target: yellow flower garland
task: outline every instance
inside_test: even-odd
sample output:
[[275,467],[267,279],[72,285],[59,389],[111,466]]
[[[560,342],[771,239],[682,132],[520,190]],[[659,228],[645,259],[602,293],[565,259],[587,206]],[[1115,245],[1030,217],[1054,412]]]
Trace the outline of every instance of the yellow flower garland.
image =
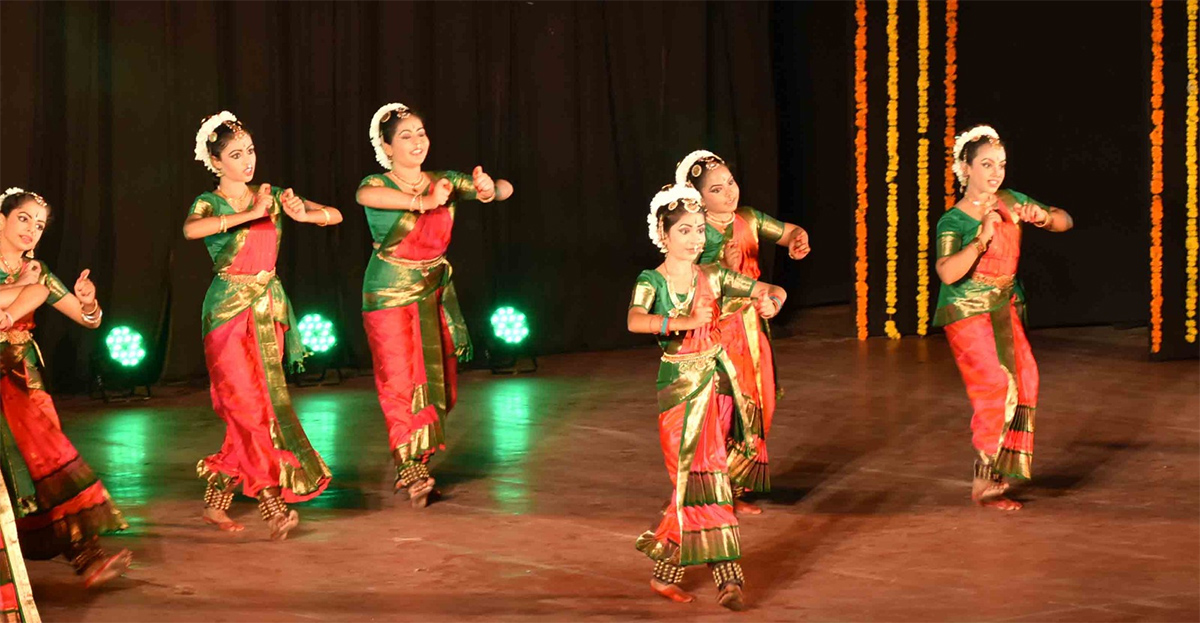
[[885,332],[890,339],[899,339],[901,335],[896,326],[894,319],[897,301],[897,290],[896,265],[898,257],[897,248],[897,232],[899,220],[897,205],[898,186],[896,182],[899,170],[899,160],[898,145],[899,140],[898,119],[899,89],[898,54],[898,0],[888,0],[886,35],[888,43],[888,68],[887,89],[888,97],[887,120],[887,149],[888,163],[886,176],[887,188],[887,243],[886,255],[887,263],[886,292],[886,311],[888,318],[885,324]]
[[1186,299],[1185,339],[1190,343],[1195,343],[1197,339],[1197,320],[1198,276],[1197,255],[1200,250],[1200,243],[1197,238],[1197,144],[1198,96],[1197,91],[1200,87],[1197,83],[1197,30],[1198,0],[1187,0],[1187,68],[1188,72],[1187,91],[1186,139],[1186,163],[1187,179],[1186,214],[1187,218],[1186,237],[1187,262],[1186,269],[1187,278]]
[[855,212],[856,234],[856,324],[858,340],[865,340],[868,336],[867,313],[868,291],[867,229],[866,218],[868,206],[867,147],[867,73],[866,69],[867,43],[867,13],[866,0],[856,0],[855,75],[856,136],[855,141],[857,206]]
[[927,136],[929,121],[928,106],[929,78],[928,74],[929,56],[929,23],[928,0],[919,0],[918,49],[918,142],[917,165],[918,209],[917,213],[918,231],[917,298],[917,333],[922,336],[926,335],[929,322],[929,222],[929,140]]
[[956,85],[957,63],[956,41],[957,37],[957,0],[947,0],[945,20],[946,25],[945,64],[944,86],[945,90],[945,130],[944,141],[946,169],[944,183],[945,209],[949,210],[954,206],[957,200],[955,185],[954,160],[953,151],[956,135]]
[[1151,0],[1152,13],[1151,36],[1152,61],[1151,70],[1152,89],[1151,94],[1151,113],[1152,129],[1150,134],[1151,148],[1151,242],[1150,257],[1151,279],[1151,303],[1150,307],[1151,351],[1155,353],[1161,351],[1162,335],[1162,231],[1163,209],[1161,194],[1163,186],[1162,148],[1163,120],[1162,100],[1164,91],[1163,82],[1163,56],[1162,43],[1163,35],[1162,0]]

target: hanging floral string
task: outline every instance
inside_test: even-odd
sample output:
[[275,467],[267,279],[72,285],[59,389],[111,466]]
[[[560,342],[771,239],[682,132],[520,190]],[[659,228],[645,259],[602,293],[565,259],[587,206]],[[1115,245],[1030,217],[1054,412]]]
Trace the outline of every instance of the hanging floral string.
[[1152,88],[1151,93],[1151,119],[1152,127],[1150,135],[1151,149],[1151,229],[1150,270],[1151,303],[1150,307],[1151,351],[1155,353],[1161,351],[1162,335],[1162,232],[1163,208],[1161,195],[1163,187],[1162,147],[1163,143],[1163,56],[1162,43],[1163,37],[1162,0],[1151,0],[1152,13],[1151,34],[1151,50],[1152,54],[1151,73]]
[[894,315],[897,311],[897,234],[899,219],[897,204],[898,194],[899,153],[898,149],[899,137],[898,123],[899,103],[898,0],[888,0],[886,33],[888,45],[887,62],[888,66],[887,87],[888,100],[887,117],[887,171],[885,180],[887,184],[886,293],[886,312],[885,333],[891,339],[900,339],[901,335],[895,324]]
[[926,335],[929,322],[929,229],[928,216],[930,199],[929,190],[929,140],[927,135],[929,123],[928,96],[930,84],[928,72],[929,64],[929,23],[928,0],[919,0],[918,5],[919,20],[918,29],[918,77],[917,81],[918,95],[917,109],[918,115],[917,190],[918,209],[917,214],[918,227],[917,244],[918,249],[917,268],[917,333],[922,336]]
[[957,201],[955,182],[953,151],[956,136],[956,90],[957,58],[956,43],[958,27],[957,22],[958,0],[947,0],[945,17],[946,25],[945,68],[944,86],[945,90],[945,126],[944,145],[946,167],[944,179],[945,209],[950,210]]
[[856,0],[855,73],[856,136],[855,141],[857,206],[855,210],[856,238],[855,288],[856,292],[856,324],[858,340],[864,340],[868,337],[867,314],[868,290],[867,230],[866,219],[868,206],[867,147],[867,73],[866,69],[867,43],[867,13],[866,0]]
[[1198,214],[1197,197],[1197,125],[1198,121],[1197,46],[1197,28],[1198,0],[1187,0],[1187,61],[1188,79],[1187,83],[1186,150],[1187,191],[1186,202],[1187,227],[1186,225],[1187,277],[1186,296],[1185,339],[1190,343],[1195,343],[1197,339],[1197,326],[1198,270],[1197,261],[1200,243],[1197,238],[1197,218]]

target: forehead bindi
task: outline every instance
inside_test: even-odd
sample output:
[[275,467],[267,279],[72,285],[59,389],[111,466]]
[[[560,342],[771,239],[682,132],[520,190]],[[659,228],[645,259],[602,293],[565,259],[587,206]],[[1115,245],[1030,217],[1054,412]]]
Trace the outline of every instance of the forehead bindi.
[[232,155],[237,152],[244,152],[252,149],[254,145],[251,139],[247,136],[247,137],[236,139],[231,141],[227,149],[227,153]]
[[39,223],[45,223],[46,219],[46,209],[31,201],[14,210],[14,214],[27,217]]

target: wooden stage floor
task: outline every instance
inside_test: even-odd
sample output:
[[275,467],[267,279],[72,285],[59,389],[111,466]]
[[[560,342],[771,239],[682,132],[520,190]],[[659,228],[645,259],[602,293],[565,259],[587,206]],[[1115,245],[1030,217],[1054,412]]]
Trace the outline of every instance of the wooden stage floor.
[[314,445],[329,463],[336,479],[326,495],[297,507],[304,522],[287,542],[270,542],[253,502],[240,497],[233,510],[249,526],[243,534],[223,534],[200,523],[203,488],[195,476],[195,461],[218,448],[224,431],[201,388],[165,388],[150,402],[110,406],[78,397],[59,401],[66,431],[103,479],[132,524],[130,532],[106,538],[107,546],[133,549],[137,561],[128,576],[89,593],[64,561],[28,563],[37,600],[45,621],[594,621],[632,620],[861,621],[1200,621],[1200,368],[1196,362],[1147,363],[1145,329],[1086,328],[1033,331],[1031,340],[1042,371],[1034,481],[1014,490],[1026,508],[1010,514],[970,506],[969,405],[944,338],[857,341],[814,327],[775,343],[785,395],[770,438],[774,491],[763,499],[764,515],[741,519],[749,611],[740,615],[718,608],[709,572],[694,568],[686,581],[699,599],[683,606],[655,597],[647,587],[651,563],[632,546],[670,491],[657,442],[654,383],[658,356],[656,348],[545,357],[537,375],[501,378],[480,370],[463,374],[459,405],[448,420],[448,447],[432,464],[446,499],[418,512],[390,493],[393,472],[371,378],[357,377],[339,386],[293,389],[293,399]]

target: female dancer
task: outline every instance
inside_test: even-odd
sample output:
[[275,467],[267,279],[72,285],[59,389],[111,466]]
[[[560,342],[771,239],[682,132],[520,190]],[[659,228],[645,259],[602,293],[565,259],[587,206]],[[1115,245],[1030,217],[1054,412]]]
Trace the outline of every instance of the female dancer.
[[[750,298],[764,317],[774,316],[787,294],[779,287],[765,284],[715,264],[696,266],[694,262],[704,247],[704,212],[699,194],[690,187],[672,184],[654,196],[648,218],[651,240],[666,254],[662,265],[639,274],[626,319],[630,332],[657,335],[664,352],[658,377],[659,435],[668,473],[675,489],[656,526],[639,537],[636,547],[656,562],[650,585],[655,592],[680,603],[694,599],[679,586],[686,566],[709,563],[719,591],[718,602],[726,608],[741,610],[743,602],[738,521],[733,511],[725,432],[719,418],[723,406],[739,415],[730,435],[735,442],[728,450],[753,457],[761,431],[761,421],[752,415],[752,406],[740,388],[744,382],[724,349],[717,311],[732,298]],[[718,385],[728,389],[718,395]]]
[[376,111],[369,130],[377,161],[387,172],[364,177],[357,192],[357,200],[364,208],[375,246],[363,279],[363,319],[373,359],[376,384],[396,468],[395,491],[406,491],[414,508],[424,508],[435,484],[426,464],[437,449],[444,448],[443,422],[456,401],[456,359],[469,360],[471,353],[469,335],[459,309],[446,252],[451,236],[457,200],[477,200],[483,203],[510,198],[514,188],[505,180],[493,180],[478,165],[470,176],[454,171],[421,171],[431,143],[421,117],[402,103],[389,103]]
[[249,187],[257,163],[252,136],[230,112],[224,111],[205,120],[196,136],[195,157],[220,179],[216,189],[196,197],[182,230],[187,240],[203,238],[213,261],[216,274],[206,294],[203,309],[204,344],[214,409],[227,425],[222,450],[199,461],[197,474],[207,482],[203,520],[227,532],[245,529],[226,514],[238,485],[246,496],[258,498],[261,515],[269,525],[273,540],[282,540],[299,522],[298,513],[285,505],[310,499],[322,493],[330,479],[330,471],[310,444],[293,409],[286,385],[284,364],[299,366],[304,355],[291,305],[275,273],[284,214],[298,222],[329,226],[342,221],[339,210],[300,198],[290,189],[274,189],[267,183]]
[[[761,239],[787,247],[792,260],[801,260],[811,251],[807,232],[797,225],[782,222],[751,207],[739,206],[740,189],[728,167],[721,158],[709,151],[698,150],[685,157],[676,168],[676,184],[689,184],[700,192],[706,210],[705,247],[698,261],[701,265],[714,262],[756,280],[761,274],[758,258]],[[753,462],[738,454],[731,456],[730,474],[735,484],[735,508],[739,513],[760,514],[762,508],[739,499],[745,491],[766,492],[770,487],[766,439],[770,431],[778,393],[768,327],[747,299],[734,299],[721,309],[721,319],[723,344],[761,415],[763,423],[763,435]]]
[[971,498],[977,505],[1015,511],[1023,505],[1003,496],[1008,486],[1002,478],[1028,479],[1031,475],[1034,423],[1039,381],[1038,370],[1024,330],[1024,293],[1017,276],[1023,222],[1053,232],[1068,231],[1074,224],[1068,212],[1048,206],[1012,190],[999,188],[1005,177],[1006,153],[998,134],[990,126],[976,126],[958,137],[954,150],[957,178],[965,189],[963,198],[939,219],[937,230],[938,250],[936,268],[941,284],[934,324],[944,327],[974,410],[971,424],[976,455]]
[[[0,306],[6,308],[0,321],[0,400],[3,404],[5,445],[1,447],[11,503],[18,516],[17,524],[23,555],[33,559],[48,559],[61,555],[68,559],[89,588],[124,574],[133,557],[127,549],[110,555],[99,546],[98,536],[128,527],[104,486],[64,434],[54,404],[42,381],[40,352],[33,340],[33,311],[44,301],[79,324],[92,330],[100,326],[102,313],[87,269],[81,273],[71,292],[42,262],[31,258],[50,217],[50,206],[40,195],[12,187],[1,196],[0,213]],[[16,453],[7,451],[8,443],[16,444]]]

